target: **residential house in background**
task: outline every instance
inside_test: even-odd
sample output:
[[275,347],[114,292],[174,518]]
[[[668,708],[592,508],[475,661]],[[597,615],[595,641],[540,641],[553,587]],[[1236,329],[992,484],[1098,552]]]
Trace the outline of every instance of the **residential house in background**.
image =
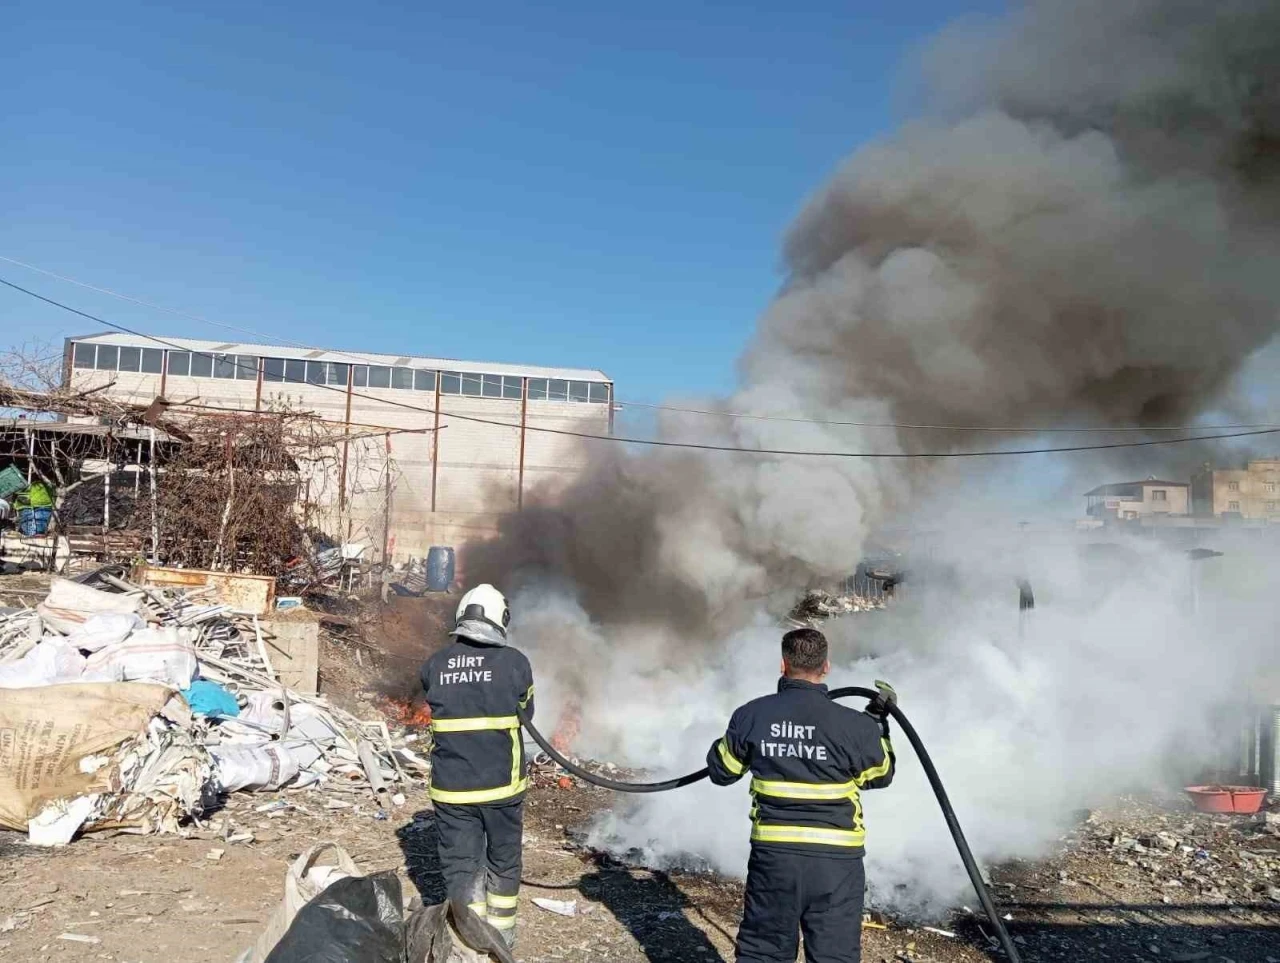
[[1196,516],[1271,521],[1280,522],[1280,458],[1250,460],[1245,469],[1216,469],[1208,465],[1192,476],[1191,486],[1193,511]]
[[1185,516],[1190,514],[1190,487],[1187,483],[1156,479],[1152,477],[1145,480],[1103,485],[1085,493],[1088,517],[1102,521],[1140,521],[1159,516]]

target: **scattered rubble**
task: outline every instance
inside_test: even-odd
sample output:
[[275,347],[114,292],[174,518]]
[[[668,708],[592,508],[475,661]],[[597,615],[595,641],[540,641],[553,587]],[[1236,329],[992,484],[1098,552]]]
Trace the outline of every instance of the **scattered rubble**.
[[[34,607],[0,610],[0,687],[29,695],[23,731],[54,733],[91,692],[101,713],[133,707],[126,721],[93,742],[94,721],[86,718],[74,733],[25,741],[25,749],[0,744],[0,788],[16,767],[6,753],[22,752],[30,770],[80,769],[78,781],[46,781],[22,797],[24,812],[7,812],[0,792],[0,823],[27,830],[34,844],[63,845],[82,829],[126,828],[141,833],[184,832],[218,795],[243,790],[318,788],[337,800],[365,795],[382,811],[404,803],[403,788],[427,776],[425,735],[393,737],[384,720],[365,721],[319,697],[282,686],[269,653],[274,636],[255,617],[238,613],[216,598],[212,587],[165,589],[127,582],[119,568],[108,567],[80,580],[54,579],[46,597]],[[61,695],[66,685],[77,685],[75,700]]]
[[790,613],[789,620],[797,625],[805,625],[814,626],[832,618],[853,613],[867,612],[885,608],[892,596],[868,597],[853,593],[847,594],[837,594],[819,590],[814,590],[807,593]]

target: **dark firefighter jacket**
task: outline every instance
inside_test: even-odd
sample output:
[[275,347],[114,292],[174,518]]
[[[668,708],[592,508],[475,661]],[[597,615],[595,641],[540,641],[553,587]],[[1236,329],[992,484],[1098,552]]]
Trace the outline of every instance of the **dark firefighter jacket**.
[[870,716],[830,700],[824,685],[784,677],[779,680],[777,693],[751,701],[734,712],[724,737],[711,745],[707,759],[711,781],[719,786],[733,783],[750,770],[752,802],[752,845],[852,857],[862,856],[865,836],[860,791],[888,786],[894,776],[894,757],[887,728]]
[[422,668],[421,679],[431,711],[434,742],[430,796],[437,802],[464,804],[496,803],[516,798],[527,789],[523,743],[516,713],[517,704],[532,718],[534,708],[532,671],[528,660],[522,652],[504,645],[484,644],[459,636],[449,645],[432,655]]

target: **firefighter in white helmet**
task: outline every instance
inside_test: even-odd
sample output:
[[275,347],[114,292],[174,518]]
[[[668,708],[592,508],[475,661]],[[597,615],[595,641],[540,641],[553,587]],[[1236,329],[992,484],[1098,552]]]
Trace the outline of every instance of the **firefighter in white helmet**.
[[483,584],[468,590],[458,605],[452,643],[434,654],[425,664],[420,675],[431,711],[434,741],[430,795],[435,804],[439,858],[448,896],[469,906],[501,933],[509,946],[514,944],[518,893],[521,870],[523,802],[528,783],[523,742],[516,714],[517,705],[532,717],[534,709],[532,671],[526,655],[506,644],[510,614],[504,595],[491,585]]

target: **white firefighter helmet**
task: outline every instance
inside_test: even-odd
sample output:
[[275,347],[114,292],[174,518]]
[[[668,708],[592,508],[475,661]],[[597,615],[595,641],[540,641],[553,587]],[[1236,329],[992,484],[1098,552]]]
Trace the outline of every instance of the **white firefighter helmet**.
[[462,636],[478,642],[500,645],[505,644],[507,629],[510,619],[510,612],[505,597],[491,585],[482,583],[464,594],[456,610],[455,627],[452,634]]

